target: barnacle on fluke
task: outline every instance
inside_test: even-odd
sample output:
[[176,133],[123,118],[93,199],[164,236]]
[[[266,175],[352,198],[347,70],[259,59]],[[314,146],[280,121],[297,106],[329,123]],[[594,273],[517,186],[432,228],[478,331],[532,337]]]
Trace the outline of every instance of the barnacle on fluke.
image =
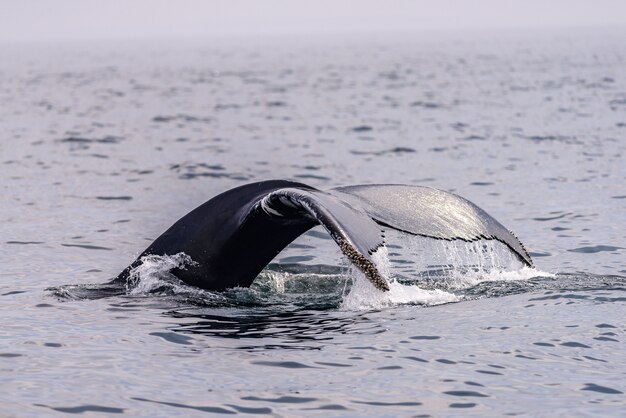
[[[389,286],[387,282],[382,276],[374,263],[356,250],[354,247],[345,240],[340,238],[336,240],[336,241],[342,252],[370,281],[376,288],[383,291],[389,291]],[[368,250],[368,254],[371,255],[377,250]]]

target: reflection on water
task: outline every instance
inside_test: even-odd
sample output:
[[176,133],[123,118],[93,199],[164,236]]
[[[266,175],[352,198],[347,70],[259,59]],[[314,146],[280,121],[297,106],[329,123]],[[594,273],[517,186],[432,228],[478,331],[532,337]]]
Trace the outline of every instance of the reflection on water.
[[276,312],[269,311],[265,312],[233,310],[207,312],[203,309],[196,310],[175,310],[167,313],[170,317],[186,320],[172,330],[180,333],[241,340],[240,349],[274,349],[278,348],[304,350],[312,349],[317,350],[322,349],[324,343],[329,343],[336,335],[361,335],[365,336],[380,333],[385,331],[381,325],[374,322],[363,313],[349,313],[306,311]]

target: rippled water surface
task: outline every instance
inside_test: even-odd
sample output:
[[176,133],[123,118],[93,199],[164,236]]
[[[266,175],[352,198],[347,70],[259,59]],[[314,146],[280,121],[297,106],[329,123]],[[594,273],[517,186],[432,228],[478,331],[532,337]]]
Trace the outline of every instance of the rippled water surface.
[[[323,416],[562,415],[623,416],[626,412],[626,231],[626,34],[598,30],[569,33],[434,35],[417,37],[199,42],[0,46],[0,175],[2,179],[0,277],[0,416],[182,416],[225,415]],[[520,236],[534,258],[536,269],[523,268],[499,243],[446,243],[389,232],[386,252],[380,261],[394,280],[390,294],[374,292],[340,255],[336,246],[322,229],[313,229],[276,257],[251,288],[212,293],[182,285],[166,272],[180,258],[155,258],[145,265],[132,288],[103,285],[178,218],[216,194],[243,183],[274,178],[294,179],[321,188],[364,183],[401,183],[431,186],[461,194],[483,208]]]

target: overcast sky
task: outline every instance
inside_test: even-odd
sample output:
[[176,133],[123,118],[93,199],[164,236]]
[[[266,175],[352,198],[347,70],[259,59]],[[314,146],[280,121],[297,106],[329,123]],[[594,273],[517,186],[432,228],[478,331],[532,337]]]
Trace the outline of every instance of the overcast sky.
[[552,27],[599,26],[626,26],[626,0],[379,0],[108,0],[0,0],[0,41],[32,41],[175,38],[186,37],[244,36],[331,33],[373,33],[401,31]]

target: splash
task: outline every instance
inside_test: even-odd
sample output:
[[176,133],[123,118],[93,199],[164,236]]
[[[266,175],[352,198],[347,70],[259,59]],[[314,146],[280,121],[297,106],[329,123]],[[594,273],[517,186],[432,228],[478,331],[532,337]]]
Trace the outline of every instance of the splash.
[[373,256],[376,266],[389,283],[390,291],[380,292],[356,269],[351,270],[352,286],[344,296],[342,305],[343,309],[375,309],[404,304],[413,304],[429,306],[461,301],[467,298],[479,296],[480,292],[466,290],[475,289],[484,283],[495,283],[490,287],[499,288],[501,282],[508,283],[518,282],[525,284],[536,278],[555,279],[556,275],[525,266],[505,247],[497,241],[460,242],[441,242],[413,237],[402,241],[403,246],[393,245],[394,252],[390,255],[387,247],[382,247]]
[[182,293],[190,289],[187,285],[171,273],[174,268],[184,269],[188,266],[192,266],[196,264],[191,257],[182,252],[172,255],[148,255],[141,258],[141,264],[131,270],[126,285],[127,292],[131,295],[137,295],[150,293],[167,290],[176,293]]
[[386,247],[382,247],[373,254],[373,259],[382,276],[388,281],[390,290],[386,292],[382,292],[374,287],[358,269],[352,269],[353,283],[349,291],[343,298],[342,308],[349,310],[379,309],[400,304],[417,304],[430,306],[459,301],[463,298],[453,294],[439,289],[429,290],[422,289],[416,285],[404,285],[396,281],[391,274],[391,265]]
[[[427,238],[394,234],[393,239],[394,245],[390,245],[391,252],[389,256],[393,270],[401,283],[415,282],[426,287],[435,287],[443,289],[465,289],[486,281],[519,280],[527,280],[533,277],[554,277],[553,275],[526,266],[511,252],[507,246],[495,240],[481,240],[473,242],[432,240]],[[390,230],[390,235],[395,233]]]

